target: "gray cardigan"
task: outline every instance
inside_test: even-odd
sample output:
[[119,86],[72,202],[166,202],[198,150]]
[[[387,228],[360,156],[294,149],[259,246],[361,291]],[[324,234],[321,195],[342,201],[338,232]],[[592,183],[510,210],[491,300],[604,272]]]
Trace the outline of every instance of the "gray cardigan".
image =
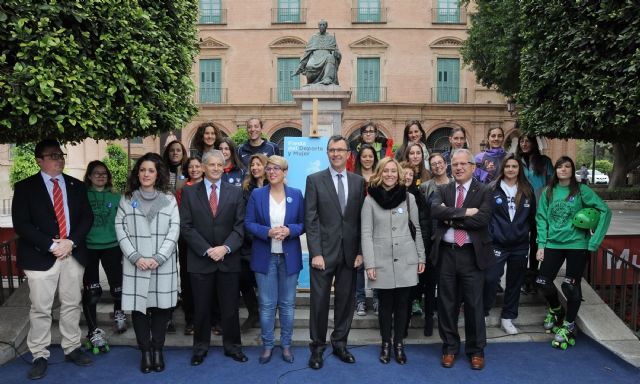
[[[160,193],[151,211],[151,217],[147,218],[139,207],[139,202],[123,197],[120,202],[115,221],[116,233],[119,244],[123,254],[122,309],[146,312],[147,307],[170,308],[177,304],[177,286],[178,280],[176,250],[180,227],[180,219],[176,201],[173,195]],[[152,258],[160,265],[154,270],[139,270],[134,263],[141,257]]]
[[410,204],[411,221],[416,226],[416,240],[412,240],[409,228],[407,207],[406,200],[393,209],[384,209],[370,196],[366,196],[361,213],[361,241],[365,269],[376,268],[376,281],[369,280],[369,287],[379,289],[386,289],[415,286],[418,282],[418,263],[425,263],[425,252],[420,228],[418,208],[413,195],[407,192]]

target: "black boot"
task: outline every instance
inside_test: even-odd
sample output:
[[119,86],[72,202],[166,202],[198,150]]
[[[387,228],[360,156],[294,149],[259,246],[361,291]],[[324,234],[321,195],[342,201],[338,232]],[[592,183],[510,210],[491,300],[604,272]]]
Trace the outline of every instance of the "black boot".
[[433,335],[434,319],[432,314],[428,314],[425,316],[425,320],[423,333],[425,337],[429,337]]
[[141,372],[147,374],[145,373],[150,373],[151,370],[153,365],[152,362],[152,354],[150,350],[142,350],[142,356],[140,368]]
[[398,342],[400,343],[395,343],[394,348],[395,359],[397,363],[402,365],[406,363],[407,360],[406,355],[404,351],[404,346],[402,342]]
[[391,346],[390,342],[382,342],[381,347],[379,358],[380,362],[384,364],[386,364],[390,362],[390,353]]
[[163,352],[162,349],[155,349],[153,352],[153,367],[156,372],[162,372],[165,368],[165,364],[163,356]]

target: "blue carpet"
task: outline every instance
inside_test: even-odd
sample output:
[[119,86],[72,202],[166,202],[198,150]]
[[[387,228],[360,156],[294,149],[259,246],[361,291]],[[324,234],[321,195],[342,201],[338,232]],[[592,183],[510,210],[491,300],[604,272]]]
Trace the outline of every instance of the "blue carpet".
[[[91,384],[96,383],[177,383],[200,383],[245,384],[272,383],[289,384],[338,383],[385,384],[400,383],[405,384],[434,382],[453,383],[581,383],[595,383],[638,384],[640,380],[640,371],[617,357],[584,335],[578,341],[578,345],[566,351],[552,349],[549,343],[491,343],[485,349],[486,367],[481,371],[472,371],[467,360],[459,359],[451,370],[439,367],[440,345],[407,346],[408,364],[401,367],[393,361],[387,365],[380,364],[377,359],[379,350],[377,346],[351,347],[358,363],[351,365],[344,364],[330,354],[330,348],[325,353],[325,367],[317,372],[307,368],[308,348],[294,347],[296,360],[293,365],[280,360],[280,350],[276,348],[271,362],[265,366],[257,363],[260,348],[254,347],[244,349],[250,360],[242,365],[224,356],[220,347],[211,348],[203,365],[191,368],[189,361],[191,353],[189,349],[168,349],[165,353],[167,368],[163,373],[141,374],[138,369],[140,354],[136,349],[129,347],[114,347],[110,353],[97,356],[92,367],[82,368],[64,362],[60,346],[53,347],[47,376],[37,383]],[[23,359],[15,359],[0,368],[0,384],[25,383],[29,366]],[[30,362],[30,354],[25,357]]]

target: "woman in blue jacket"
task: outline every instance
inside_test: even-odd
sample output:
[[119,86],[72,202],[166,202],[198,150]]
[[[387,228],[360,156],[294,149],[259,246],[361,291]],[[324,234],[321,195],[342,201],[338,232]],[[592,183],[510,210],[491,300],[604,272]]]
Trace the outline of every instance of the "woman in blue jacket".
[[484,300],[485,317],[495,302],[497,288],[504,271],[505,264],[507,265],[506,288],[504,294],[504,301],[501,317],[501,327],[508,334],[513,335],[519,332],[512,322],[518,315],[518,306],[521,288],[526,274],[529,248],[529,237],[535,226],[536,203],[534,193],[522,170],[521,163],[514,154],[508,154],[504,159],[500,171],[491,186],[493,190],[494,209],[490,225],[496,262],[485,271]]
[[291,348],[294,319],[296,288],[299,273],[302,268],[302,257],[300,237],[304,232],[304,203],[302,191],[285,185],[288,166],[286,159],[280,156],[274,155],[269,158],[265,170],[270,185],[255,189],[251,194],[246,211],[245,226],[248,232],[253,236],[251,268],[255,273],[258,287],[259,309],[263,350],[258,363],[265,364],[270,361],[274,344],[274,332],[276,308],[279,312],[281,332],[282,359],[291,364],[294,359]]

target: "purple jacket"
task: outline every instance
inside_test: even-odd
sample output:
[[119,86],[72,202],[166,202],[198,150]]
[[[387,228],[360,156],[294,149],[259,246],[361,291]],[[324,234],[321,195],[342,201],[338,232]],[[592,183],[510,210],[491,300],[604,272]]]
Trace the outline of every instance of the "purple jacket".
[[[502,161],[506,155],[504,148],[493,148],[475,155],[476,169],[474,173],[474,178],[483,183],[487,184],[494,180],[501,167]],[[492,162],[494,166],[494,169],[490,171],[487,169]]]

